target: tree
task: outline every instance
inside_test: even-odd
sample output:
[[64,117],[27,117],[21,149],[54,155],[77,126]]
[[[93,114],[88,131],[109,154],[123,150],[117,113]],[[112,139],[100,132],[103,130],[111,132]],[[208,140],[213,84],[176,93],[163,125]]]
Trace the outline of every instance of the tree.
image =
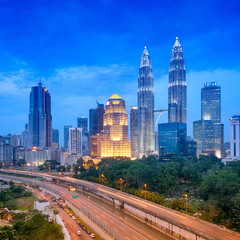
[[26,161],[24,159],[20,159],[17,163],[18,166],[21,167],[26,166]]
[[61,166],[59,166],[55,169],[59,172],[65,172],[66,170],[65,166],[59,165]]

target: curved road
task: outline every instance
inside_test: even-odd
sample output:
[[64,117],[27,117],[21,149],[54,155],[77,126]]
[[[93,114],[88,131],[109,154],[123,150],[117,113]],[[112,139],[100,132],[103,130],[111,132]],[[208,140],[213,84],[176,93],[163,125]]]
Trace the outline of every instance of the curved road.
[[[177,222],[187,227],[195,230],[205,235],[209,236],[209,239],[226,240],[240,240],[240,234],[236,232],[223,228],[219,226],[190,216],[186,214],[183,214],[173,210],[153,203],[137,197],[102,185],[82,180],[75,179],[68,177],[54,177],[55,178],[64,179],[70,182],[74,183],[78,183],[84,186],[112,197],[117,199],[121,199],[123,201],[132,205],[135,205],[148,211],[154,212],[154,213],[172,221]],[[53,177],[52,175],[47,174],[43,173],[29,172],[24,171],[25,174],[38,174],[42,176]],[[117,225],[114,227],[122,232],[121,225]],[[111,221],[105,219],[106,223],[111,225]],[[132,235],[132,239],[136,239],[134,235]],[[129,239],[129,236],[127,235],[126,239]],[[137,239],[142,239],[141,237]]]

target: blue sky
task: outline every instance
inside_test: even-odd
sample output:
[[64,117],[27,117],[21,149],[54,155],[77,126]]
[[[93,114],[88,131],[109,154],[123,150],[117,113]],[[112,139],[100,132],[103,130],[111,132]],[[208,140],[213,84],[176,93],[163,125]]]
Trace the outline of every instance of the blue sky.
[[153,67],[155,91],[155,109],[167,108],[168,74],[171,51],[177,32],[183,49],[187,75],[188,135],[192,135],[192,121],[200,119],[200,92],[205,82],[215,81],[222,87],[222,121],[225,125],[225,140],[229,140],[229,117],[236,114],[240,114],[239,92],[240,88],[240,13],[240,1],[223,1],[210,0],[196,1],[185,0],[177,1],[116,1],[44,0],[34,1],[0,0],[0,127],[0,135],[11,134],[20,134],[24,129],[24,125],[28,120],[30,87],[36,85],[40,78],[51,94],[52,102],[53,128],[59,129],[62,141],[63,125],[69,124],[76,125],[76,118],[81,115],[88,116],[88,110],[95,107],[96,100],[103,103],[115,92],[122,96],[125,101],[129,112],[129,107],[137,104],[137,88],[138,70],[143,49],[147,45]]

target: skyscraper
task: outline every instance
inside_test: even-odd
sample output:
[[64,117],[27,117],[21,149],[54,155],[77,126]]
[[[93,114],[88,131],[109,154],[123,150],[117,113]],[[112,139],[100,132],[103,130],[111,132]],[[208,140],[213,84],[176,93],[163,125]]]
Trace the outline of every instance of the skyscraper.
[[42,83],[40,81],[37,86],[32,87],[30,95],[30,104],[29,125],[30,147],[36,146],[41,148],[46,147],[51,147],[52,141],[52,127],[51,104],[51,99],[50,94],[46,88],[42,87]]
[[82,131],[84,134],[88,132],[88,118],[87,118],[83,116],[79,117],[77,119],[77,126],[78,128],[82,128]]
[[194,139],[197,143],[197,154],[212,155],[216,155],[217,157],[221,157],[223,149],[224,126],[221,122],[221,89],[219,85],[218,87],[215,81],[210,83],[205,83],[203,88],[201,90],[201,120],[197,121],[194,121],[193,126],[193,133]]
[[215,82],[209,82],[211,83],[206,83],[204,84],[204,88],[201,89],[201,119],[204,120],[211,120],[220,123],[221,121],[221,87],[216,85],[218,84]]
[[128,117],[126,111],[125,101],[119,96],[115,92],[109,99],[106,103],[105,111],[103,121],[104,121],[103,132],[103,138],[101,142],[101,157],[131,157],[131,144],[128,140]]
[[97,135],[97,127],[98,123],[97,114],[97,109],[89,109],[89,132],[90,136],[94,136]]
[[103,129],[103,116],[105,111],[104,108],[104,104],[102,104],[96,103],[98,104],[97,109],[97,133],[100,134],[101,134],[101,132]]
[[155,146],[154,139],[154,84],[153,80],[152,67],[149,54],[146,47],[145,48],[141,58],[141,62],[139,70],[138,87],[138,156],[141,157],[144,155],[151,155],[154,151],[154,144]]
[[186,84],[186,73],[183,56],[182,48],[178,40],[178,37],[176,37],[176,40],[172,50],[172,53],[170,63],[169,77],[168,96],[168,122],[179,122],[186,123],[187,121],[186,110],[187,106],[186,93],[187,89]]
[[137,158],[138,156],[138,107],[134,106],[132,106],[130,112],[130,124],[131,142],[131,150],[132,158]]
[[55,148],[59,148],[59,130],[57,129],[52,129],[52,144]]
[[69,140],[69,128],[72,128],[72,125],[65,125],[64,128],[64,147],[65,151],[68,150]]
[[82,154],[82,128],[69,128],[69,154],[83,155]]
[[85,156],[90,155],[90,151],[89,150],[90,146],[89,141],[88,122],[88,118],[87,118],[83,116],[77,118],[77,127],[82,129],[82,155]]
[[95,135],[100,134],[103,129],[103,120],[104,108],[104,104],[101,104],[97,103],[97,108],[95,109],[90,109],[89,112],[89,130],[90,136],[91,136]]

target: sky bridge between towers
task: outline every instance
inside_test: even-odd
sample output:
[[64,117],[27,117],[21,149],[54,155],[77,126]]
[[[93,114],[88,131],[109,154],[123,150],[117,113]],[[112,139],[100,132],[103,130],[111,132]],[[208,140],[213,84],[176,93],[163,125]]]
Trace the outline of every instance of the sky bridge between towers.
[[154,126],[155,127],[156,127],[161,117],[164,119],[164,122],[167,122],[167,119],[165,117],[163,113],[168,112],[168,109],[161,109],[157,110],[154,110],[154,114],[159,114]]

